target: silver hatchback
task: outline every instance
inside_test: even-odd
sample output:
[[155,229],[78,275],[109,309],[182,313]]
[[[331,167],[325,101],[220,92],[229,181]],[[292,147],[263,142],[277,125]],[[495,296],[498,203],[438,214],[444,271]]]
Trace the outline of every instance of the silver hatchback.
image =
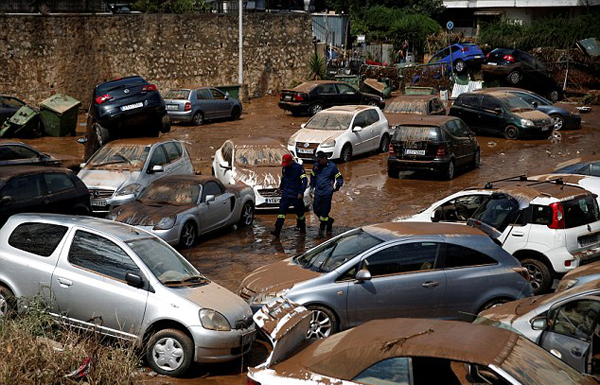
[[47,301],[52,315],[75,327],[96,330],[103,334],[134,341],[143,346],[148,364],[158,373],[175,376],[184,374],[193,362],[209,363],[233,360],[248,351],[256,336],[250,307],[234,294],[201,275],[188,261],[162,240],[143,230],[116,222],[97,218],[34,214],[19,214],[11,217],[0,231],[0,316],[18,305],[15,298],[27,298],[40,295]]
[[165,95],[165,101],[166,109],[171,121],[188,122],[197,125],[202,125],[206,121],[216,119],[229,119],[236,120],[240,118],[242,111],[242,105],[239,100],[229,97],[229,94],[215,88],[206,87],[202,87],[197,89],[176,89],[167,91]]

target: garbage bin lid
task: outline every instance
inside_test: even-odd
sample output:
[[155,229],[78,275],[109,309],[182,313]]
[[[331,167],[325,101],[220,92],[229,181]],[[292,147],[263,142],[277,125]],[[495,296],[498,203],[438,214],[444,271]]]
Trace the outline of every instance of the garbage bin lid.
[[74,107],[79,106],[81,102],[67,95],[57,94],[44,100],[40,103],[40,107],[48,109],[57,113],[62,114]]
[[38,115],[38,112],[29,107],[28,105],[23,106],[14,114],[7,120],[12,124],[21,126],[27,123]]

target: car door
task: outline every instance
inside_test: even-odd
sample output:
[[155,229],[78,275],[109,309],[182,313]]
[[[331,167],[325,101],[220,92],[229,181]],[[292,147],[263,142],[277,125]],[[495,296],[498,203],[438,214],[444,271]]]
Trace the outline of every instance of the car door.
[[3,216],[6,217],[19,212],[44,212],[49,201],[46,197],[42,178],[40,174],[30,175],[16,176],[10,179],[0,191],[0,199],[5,200],[1,203],[1,211]]
[[[219,184],[213,181],[207,181],[203,187],[201,203],[199,205],[199,209],[203,228],[202,232],[207,232],[221,227],[226,223],[231,215],[233,206],[231,200],[236,198],[231,194],[224,191]],[[211,196],[215,199],[211,201],[207,201],[207,197]]]
[[504,115],[504,111],[501,104],[497,98],[489,95],[484,95],[481,104],[481,108],[479,109],[478,120],[478,124],[482,125],[486,130],[495,133],[503,133],[505,126]]
[[213,97],[215,103],[217,116],[219,118],[227,118],[231,117],[232,105],[233,107],[232,101],[221,91],[211,87],[210,91]]
[[75,185],[69,176],[63,173],[44,173],[43,176],[48,202],[47,209],[46,211],[56,213],[62,213],[66,214],[71,212],[76,205],[78,200],[78,196]]
[[120,244],[94,231],[74,228],[70,233],[68,245],[63,251],[53,274],[51,286],[52,292],[55,297],[53,312],[66,317],[77,326],[88,327],[92,324],[98,325],[99,329],[106,333],[123,336],[122,333],[139,334],[145,311],[148,294],[147,289],[132,287],[125,282],[126,273],[132,273],[144,278],[143,273]]
[[461,99],[461,105],[452,110],[456,113],[451,114],[458,117],[459,117],[471,127],[477,130],[485,131],[485,127],[479,120],[478,116],[481,103],[482,95],[472,94],[466,94]]
[[196,95],[198,107],[203,114],[205,119],[212,119],[218,117],[218,110],[216,102],[213,98],[212,93],[210,89],[196,89]]
[[338,83],[334,85],[338,88],[339,99],[343,105],[359,105],[361,102],[362,96],[359,92],[349,85],[344,83]]
[[318,85],[315,90],[316,95],[316,99],[321,101],[325,109],[330,107],[344,104],[343,98],[339,94],[336,87],[333,83],[327,83]]
[[367,147],[369,151],[377,150],[380,144],[380,140],[382,133],[383,125],[380,119],[380,117],[376,110],[372,109],[366,110],[367,116],[367,127],[368,131],[369,139]]
[[384,247],[367,256],[363,260],[360,268],[368,270],[373,278],[363,281],[356,281],[350,284],[348,299],[348,310],[350,327],[366,322],[372,319],[401,317],[406,318],[438,318],[443,304],[446,287],[445,273],[437,265],[438,253],[440,242],[412,240],[408,242]]
[[369,146],[372,139],[372,134],[371,119],[369,116],[368,111],[362,111],[356,115],[352,124],[351,140],[353,147],[353,154],[358,154],[366,152],[370,150]]
[[187,172],[182,155],[182,151],[181,147],[176,146],[176,142],[168,142],[163,145],[169,162],[165,168],[165,172],[171,175],[186,174]]
[[539,339],[539,345],[582,373],[590,372],[586,365],[592,353],[592,341],[598,342],[598,318],[600,314],[600,297],[594,296],[588,296],[560,304],[549,311],[548,326]]

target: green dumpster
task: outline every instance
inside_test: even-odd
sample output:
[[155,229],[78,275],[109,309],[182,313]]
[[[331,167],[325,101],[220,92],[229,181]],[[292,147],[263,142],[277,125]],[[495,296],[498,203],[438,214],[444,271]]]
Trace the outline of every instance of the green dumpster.
[[26,105],[20,108],[14,115],[5,121],[0,130],[0,137],[13,138],[11,137],[27,138],[31,138],[38,135],[39,121],[39,113],[30,107]]
[[240,100],[239,94],[240,86],[241,85],[224,85],[220,86],[216,86],[214,87],[220,90],[224,93],[228,94],[228,96],[234,99]]
[[77,127],[78,111],[81,102],[67,95],[56,94],[46,99],[40,103],[40,116],[45,131],[47,135],[56,137],[65,136],[69,134],[74,135]]

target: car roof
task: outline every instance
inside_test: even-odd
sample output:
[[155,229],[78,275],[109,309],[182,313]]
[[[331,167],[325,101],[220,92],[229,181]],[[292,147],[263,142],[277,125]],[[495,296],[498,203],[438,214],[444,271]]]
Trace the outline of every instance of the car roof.
[[495,192],[508,194],[516,198],[520,198],[529,202],[536,198],[541,197],[554,198],[560,201],[569,200],[578,196],[590,195],[591,193],[584,188],[554,181],[550,181],[546,182],[528,179],[521,180],[508,180],[488,183],[482,187],[471,187],[463,191],[476,190],[486,190]]
[[373,106],[363,105],[348,105],[346,106],[337,106],[331,107],[322,111],[331,112],[335,112],[354,113],[360,112],[362,111],[377,108]]
[[244,137],[238,137],[230,139],[234,146],[282,146],[284,145],[277,139],[269,137],[257,137],[248,136]]
[[472,363],[484,366],[491,364],[500,366],[511,352],[515,345],[522,337],[508,330],[484,325],[479,325],[456,321],[446,321],[426,319],[389,319],[385,320],[375,320],[315,342],[286,360],[272,367],[278,372],[297,372],[305,368],[311,372],[335,378],[350,380],[372,365],[383,360],[394,357],[430,357]]
[[346,84],[345,82],[330,80],[314,80],[316,81],[311,81],[305,82],[291,89],[291,90],[299,92],[308,92],[312,90],[314,88],[321,84]]
[[147,137],[142,138],[131,138],[115,140],[110,142],[106,144],[106,146],[125,145],[125,144],[134,145],[151,145],[160,143],[173,142],[177,142],[176,139],[169,138]]
[[390,222],[364,226],[362,230],[385,241],[414,236],[440,235],[445,236],[487,236],[481,231],[475,228],[461,224],[449,223],[440,223],[418,222],[404,221],[402,222]]
[[17,165],[15,166],[4,166],[0,167],[0,180],[12,178],[12,177],[22,175],[29,175],[43,173],[69,173],[72,171],[66,168],[56,167],[52,167],[33,165]]
[[453,116],[443,115],[428,115],[406,114],[392,114],[395,115],[402,115],[402,119],[396,119],[393,125],[399,125],[422,126],[440,126],[445,124],[449,121],[454,120],[458,120],[459,118]]
[[537,95],[537,94],[531,91],[520,88],[512,87],[492,87],[490,88],[485,88],[477,90],[472,91],[472,92],[479,93],[489,93],[502,92],[506,93],[517,92],[522,92],[524,93]]
[[519,97],[514,95],[506,90],[495,90],[491,89],[493,90],[482,92],[479,90],[461,94],[461,95],[458,96],[469,95],[475,95],[484,94],[493,96],[499,98],[514,98]]

